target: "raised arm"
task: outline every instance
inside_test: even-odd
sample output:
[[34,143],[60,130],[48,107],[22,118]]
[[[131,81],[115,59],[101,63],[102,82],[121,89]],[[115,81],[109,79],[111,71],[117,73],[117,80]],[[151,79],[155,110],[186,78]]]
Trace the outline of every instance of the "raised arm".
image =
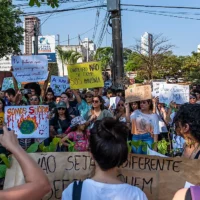
[[33,159],[23,150],[19,144],[16,136],[13,131],[8,131],[6,127],[4,126],[3,128],[4,134],[0,135],[0,143],[13,154],[19,163],[22,169],[25,179],[25,184],[1,191],[0,192],[0,199],[9,200],[18,200],[22,199],[37,200],[41,200],[41,198],[51,190],[50,184],[44,172],[43,171]]
[[80,96],[77,91],[78,90],[72,90],[73,93],[76,98],[77,102],[80,104],[82,100]]

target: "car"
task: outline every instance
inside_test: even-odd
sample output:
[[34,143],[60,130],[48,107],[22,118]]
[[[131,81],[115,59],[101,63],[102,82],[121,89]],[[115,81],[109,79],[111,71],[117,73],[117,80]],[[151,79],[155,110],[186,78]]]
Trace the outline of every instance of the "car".
[[179,83],[184,83],[185,82],[184,78],[178,78],[177,81]]
[[177,80],[174,78],[169,78],[167,82],[170,83],[177,83]]

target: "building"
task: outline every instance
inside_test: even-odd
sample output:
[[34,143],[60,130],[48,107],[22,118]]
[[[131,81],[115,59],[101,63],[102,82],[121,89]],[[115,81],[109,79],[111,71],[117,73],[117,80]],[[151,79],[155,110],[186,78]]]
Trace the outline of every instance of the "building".
[[[37,31],[37,34],[40,35],[41,35],[41,32],[40,19],[34,16],[27,16],[25,17],[24,26],[25,31],[24,38],[24,54],[28,55],[32,55],[32,47],[33,45],[32,38],[36,32],[34,31]],[[34,28],[37,27],[36,29]]]
[[200,43],[197,47],[197,52],[200,53]]
[[[61,50],[68,51],[75,51],[81,54],[82,56],[82,58],[79,58],[77,62],[78,63],[80,63],[90,61],[92,60],[92,58],[96,51],[96,45],[91,41],[87,38],[85,38],[83,42],[82,40],[79,45],[58,45],[63,49]],[[62,63],[60,59],[58,53],[57,56],[57,61],[59,73],[59,76],[62,76],[63,74]],[[67,68],[66,64],[64,67],[64,75],[68,75]]]
[[80,42],[80,46],[81,45],[85,48],[87,53],[86,54],[86,61],[90,61],[94,55],[96,51],[96,45],[92,42],[94,41],[89,40],[89,38],[85,38],[84,41]]
[[148,56],[152,53],[153,43],[153,35],[147,32],[145,32],[144,35],[141,36],[141,54],[147,56]]

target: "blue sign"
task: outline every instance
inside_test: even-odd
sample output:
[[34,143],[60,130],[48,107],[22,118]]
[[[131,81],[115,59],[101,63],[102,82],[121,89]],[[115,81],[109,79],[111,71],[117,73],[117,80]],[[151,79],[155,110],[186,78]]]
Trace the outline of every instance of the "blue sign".
[[39,53],[39,55],[46,55],[48,60],[48,62],[56,62],[56,53]]

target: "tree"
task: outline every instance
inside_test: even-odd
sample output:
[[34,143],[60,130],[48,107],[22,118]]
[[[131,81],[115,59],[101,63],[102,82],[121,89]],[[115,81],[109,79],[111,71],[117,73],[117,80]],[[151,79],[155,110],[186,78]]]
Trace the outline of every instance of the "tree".
[[58,2],[59,4],[59,0],[29,0],[29,4],[31,7],[35,5],[37,5],[39,8],[41,5],[41,3],[47,3],[47,5],[52,7],[53,8],[58,7],[59,6]]
[[103,69],[104,70],[109,66],[111,65],[113,58],[113,48],[109,47],[101,47],[103,48],[98,48],[94,57],[94,58],[96,61],[100,61]]
[[82,56],[80,53],[72,50],[68,51],[62,50],[63,49],[59,46],[57,46],[56,49],[59,57],[62,63],[62,67],[63,75],[64,77],[64,65],[67,64],[76,64],[79,58],[83,57]]
[[23,42],[23,34],[24,30],[20,25],[22,22],[20,18],[20,14],[21,12],[20,10],[15,8],[8,0],[0,0],[0,33],[1,37],[0,42],[0,58],[1,58],[9,54],[18,54],[20,51],[20,47],[19,47]]
[[174,45],[168,44],[169,40],[166,38],[161,35],[163,34],[155,35],[155,34],[151,36],[153,36],[152,43],[150,44],[149,40],[143,41],[142,45],[141,46],[141,41],[139,40],[136,41],[136,45],[132,47],[133,51],[137,53],[141,59],[143,63],[142,68],[142,70],[144,70],[146,77],[147,75],[148,80],[151,80],[153,77],[153,73],[160,65],[160,63],[163,57],[163,55],[170,51]]

